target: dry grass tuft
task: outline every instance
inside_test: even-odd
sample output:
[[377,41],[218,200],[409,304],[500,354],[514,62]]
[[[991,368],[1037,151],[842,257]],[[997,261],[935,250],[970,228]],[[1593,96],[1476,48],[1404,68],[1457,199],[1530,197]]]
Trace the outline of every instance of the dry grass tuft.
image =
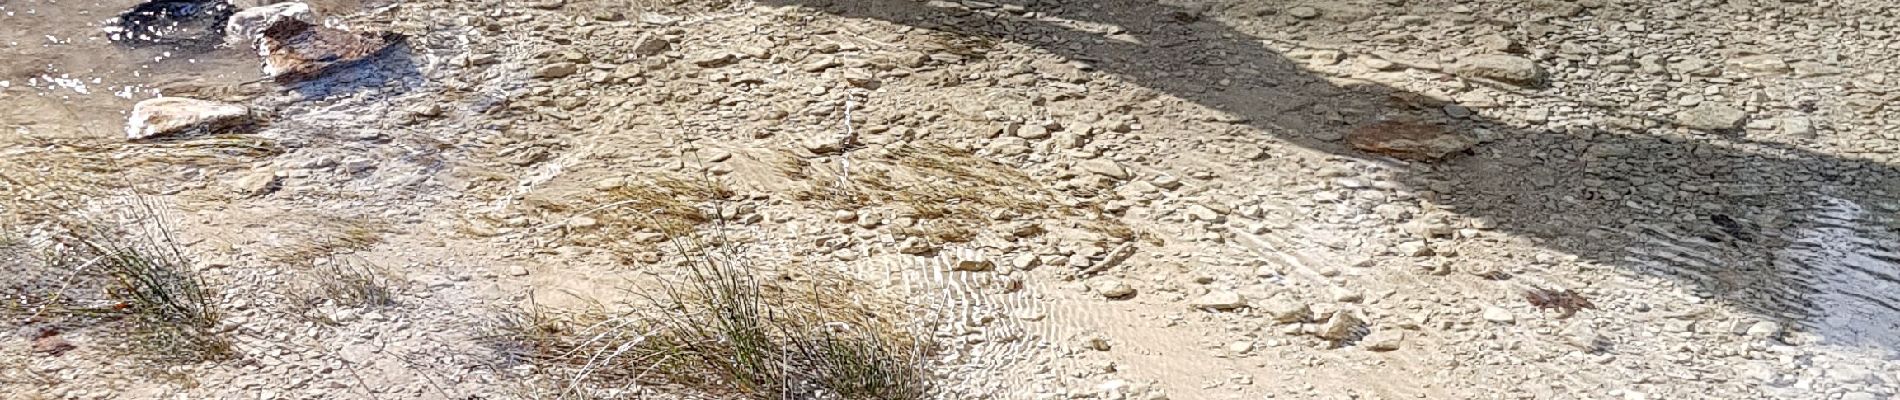
[[814,176],[813,186],[794,194],[796,200],[815,202],[833,210],[858,209],[880,205],[897,206],[902,214],[922,220],[935,220],[907,229],[904,233],[941,242],[967,242],[975,239],[981,231],[999,221],[1039,215],[1050,211],[1051,197],[1033,178],[1012,167],[981,158],[969,152],[939,145],[923,144],[896,148],[856,165],[849,173],[849,179],[836,179],[840,172],[821,174],[802,172],[798,176]]
[[[634,259],[636,255],[654,250],[659,246],[658,240],[667,236],[692,232],[713,220],[717,216],[701,206],[710,202],[731,198],[734,194],[729,189],[703,181],[660,175],[655,175],[602,190],[590,189],[586,193],[574,195],[543,193],[527,202],[549,220],[560,222],[569,228],[564,240],[576,245],[606,249],[629,259]],[[579,221],[593,221],[583,225]]]
[[756,261],[727,247],[713,249],[677,236],[674,241],[684,255],[678,282],[662,286],[660,297],[647,298],[653,305],[617,313],[598,308],[561,313],[537,308],[511,322],[504,337],[519,343],[523,354],[560,372],[560,382],[542,392],[541,398],[603,398],[640,393],[642,387],[684,388],[714,398],[882,400],[923,399],[930,393],[930,374],[925,368],[926,342],[906,328],[897,309],[870,306],[889,303],[869,298],[871,291],[847,285],[788,285],[759,279]]
[[263,252],[265,257],[274,262],[292,265],[315,265],[322,259],[370,248],[382,242],[382,234],[389,228],[385,222],[363,218],[312,216],[288,217],[281,226],[286,230],[275,232],[284,240]]
[[6,295],[0,313],[12,314],[11,322],[80,326],[114,324],[123,328],[120,349],[147,359],[180,362],[222,359],[232,354],[231,342],[217,330],[222,317],[212,290],[175,237],[163,207],[144,197],[126,194],[134,190],[124,146],[113,144],[87,145],[74,141],[16,138],[0,146],[0,233],[13,239],[0,252],[7,273],[0,275],[0,294]]
[[303,280],[290,294],[291,302],[307,313],[306,317],[330,325],[339,324],[323,314],[314,311],[329,308],[384,308],[398,305],[396,289],[403,280],[381,267],[355,257],[337,257],[321,261],[308,269]]
[[167,217],[148,199],[134,198],[120,203],[95,204],[95,212],[69,214],[58,227],[46,229],[47,237],[32,250],[37,256],[26,263],[5,281],[10,302],[4,311],[23,313],[20,319],[27,323],[90,324],[115,321],[125,328],[126,338],[118,348],[151,360],[170,362],[194,362],[223,359],[233,354],[232,342],[218,330],[222,315],[212,289],[174,236]]

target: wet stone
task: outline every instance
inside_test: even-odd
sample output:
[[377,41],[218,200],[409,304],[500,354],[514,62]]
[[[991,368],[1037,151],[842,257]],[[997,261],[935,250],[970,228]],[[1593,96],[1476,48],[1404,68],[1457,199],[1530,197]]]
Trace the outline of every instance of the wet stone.
[[221,43],[224,38],[226,21],[236,12],[236,8],[223,0],[154,0],[141,3],[108,22],[107,32],[110,39],[116,42],[139,47],[157,45],[171,46],[183,49],[207,50]]
[[364,61],[374,57],[402,41],[402,35],[386,32],[354,32],[320,26],[296,19],[284,18],[273,20],[263,32],[257,44],[260,54],[264,59],[264,72],[281,83],[286,83],[312,79],[331,69]]

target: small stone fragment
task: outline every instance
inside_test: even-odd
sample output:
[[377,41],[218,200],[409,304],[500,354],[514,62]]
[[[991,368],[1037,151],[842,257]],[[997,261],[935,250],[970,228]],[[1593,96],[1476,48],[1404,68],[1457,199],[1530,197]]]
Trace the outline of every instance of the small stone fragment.
[[1264,310],[1271,319],[1277,323],[1294,323],[1306,321],[1311,315],[1311,310],[1309,306],[1303,303],[1293,301],[1281,300],[1275,300],[1265,303]]
[[647,57],[657,55],[663,53],[672,47],[671,42],[664,38],[649,33],[641,37],[638,42],[632,49],[633,54],[640,57]]
[[553,79],[562,78],[573,75],[579,71],[578,65],[567,62],[558,62],[541,66],[535,73],[536,78]]
[[33,353],[45,354],[51,356],[58,356],[68,351],[75,349],[77,347],[56,334],[39,338],[34,340],[31,349]]
[[1751,337],[1772,337],[1780,334],[1782,329],[1779,323],[1768,321],[1760,321],[1751,325],[1746,329],[1745,334]]
[[1485,307],[1482,312],[1481,317],[1485,320],[1496,323],[1514,323],[1515,319],[1513,314],[1509,311],[1499,307],[1492,306],[1490,307]]
[[1530,87],[1541,85],[1545,78],[1545,71],[1534,61],[1526,58],[1510,55],[1491,54],[1474,56],[1464,60],[1455,69],[1455,73],[1462,76],[1490,80],[1519,86]]
[[1383,330],[1378,330],[1364,337],[1360,343],[1368,350],[1381,352],[1397,350],[1401,347],[1402,343],[1405,338],[1405,333],[1401,331]]
[[1407,256],[1420,257],[1431,256],[1435,253],[1431,246],[1425,242],[1421,241],[1407,241],[1409,242],[1400,243],[1395,249],[1398,254]]
[[975,250],[965,250],[956,251],[956,261],[952,269],[955,271],[972,272],[978,272],[994,270],[995,264],[980,252]]
[[1690,128],[1699,130],[1722,131],[1740,129],[1748,116],[1745,111],[1724,105],[1712,103],[1703,103],[1698,106],[1678,113],[1677,117],[1678,123]]
[[1348,339],[1358,334],[1365,324],[1363,320],[1348,310],[1340,310],[1334,312],[1329,318],[1318,327],[1315,336],[1325,339],[1335,341]]
[[1242,308],[1248,306],[1245,298],[1238,293],[1230,291],[1214,291],[1191,301],[1190,306],[1194,308],[1221,311],[1232,310]]
[[249,8],[236,12],[227,20],[225,29],[226,41],[249,43],[256,41],[263,30],[277,19],[282,18],[294,19],[314,24],[318,21],[308,4],[301,2],[285,2]]
[[1133,287],[1120,280],[1108,279],[1095,282],[1092,286],[1093,289],[1104,297],[1111,299],[1123,299],[1134,295],[1136,291]]
[[242,196],[253,197],[268,194],[278,189],[280,181],[278,176],[272,171],[265,170],[250,173],[237,179],[233,184],[232,191]]
[[1310,6],[1296,6],[1287,10],[1288,15],[1301,19],[1310,19],[1318,17],[1321,14],[1319,10]]
[[1119,164],[1111,160],[1097,158],[1077,163],[1077,167],[1085,171],[1104,176],[1118,180],[1124,180],[1129,179],[1130,175],[1126,168]]
[[1778,55],[1757,55],[1737,58],[1729,60],[1729,63],[1749,72],[1764,74],[1778,74],[1791,72],[1793,68]]

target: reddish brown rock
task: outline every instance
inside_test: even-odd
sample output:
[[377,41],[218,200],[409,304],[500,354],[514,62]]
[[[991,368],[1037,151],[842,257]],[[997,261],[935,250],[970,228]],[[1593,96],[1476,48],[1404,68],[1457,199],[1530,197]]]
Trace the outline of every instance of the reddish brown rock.
[[56,335],[52,335],[33,340],[32,353],[44,354],[52,356],[57,356],[76,348],[76,346]]
[[392,46],[402,41],[402,35],[386,32],[354,32],[312,24],[295,18],[278,18],[271,21],[256,41],[257,50],[264,59],[264,72],[282,84],[314,78],[333,68],[361,62],[376,56]]
[[1350,145],[1360,150],[1388,155],[1400,158],[1425,161],[1435,161],[1468,149],[1475,144],[1475,140],[1434,125],[1414,122],[1394,121],[1385,121],[1356,129],[1345,137]]

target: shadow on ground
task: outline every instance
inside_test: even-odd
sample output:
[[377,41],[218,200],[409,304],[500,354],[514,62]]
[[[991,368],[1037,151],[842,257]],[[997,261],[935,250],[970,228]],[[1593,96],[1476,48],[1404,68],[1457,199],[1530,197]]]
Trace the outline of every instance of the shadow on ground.
[[[1724,134],[1666,137],[1660,133],[1680,129],[1652,118],[1646,128],[1620,132],[1573,128],[1556,131],[1472,118],[1452,121],[1437,104],[1417,104],[1424,96],[1377,85],[1337,86],[1251,37],[1193,11],[1142,0],[1107,0],[1064,4],[1033,0],[1010,0],[975,7],[909,0],[761,0],[767,4],[804,7],[847,17],[882,20],[927,29],[1029,45],[1121,77],[1125,80],[1227,113],[1285,142],[1355,159],[1383,158],[1344,146],[1341,134],[1385,119],[1430,121],[1463,130],[1488,129],[1498,138],[1465,155],[1439,164],[1413,164],[1404,180],[1464,217],[1490,219],[1505,233],[1533,238],[1544,247],[1636,273],[1669,278],[1711,300],[1725,302],[1767,319],[1803,323],[1818,329],[1829,342],[1893,352],[1900,348],[1900,241],[1894,189],[1900,188],[1900,171],[1893,165],[1823,154],[1776,143],[1752,142]],[[1124,30],[1111,36],[1077,29],[1065,20],[1112,25]]]

